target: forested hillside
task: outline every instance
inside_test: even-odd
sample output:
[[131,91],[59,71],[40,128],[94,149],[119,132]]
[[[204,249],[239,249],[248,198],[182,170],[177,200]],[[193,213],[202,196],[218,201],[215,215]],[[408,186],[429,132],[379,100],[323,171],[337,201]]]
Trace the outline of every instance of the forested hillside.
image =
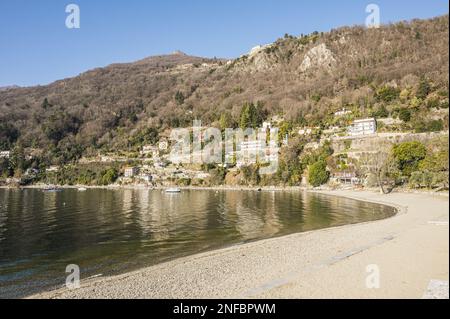
[[[194,119],[201,119],[205,125],[214,125],[220,127],[239,126],[243,106],[251,102],[259,106],[260,120],[275,115],[284,116],[286,127],[305,126],[319,126],[326,128],[360,117],[373,116],[379,118],[391,116],[404,122],[395,130],[421,132],[448,129],[448,92],[449,44],[448,15],[432,19],[398,23],[375,29],[360,27],[344,27],[325,33],[315,33],[307,35],[286,35],[270,45],[256,48],[249,54],[234,60],[210,59],[188,56],[180,52],[165,56],[151,57],[134,63],[113,65],[89,71],[73,78],[61,80],[46,86],[22,88],[7,88],[0,91],[0,151],[18,148],[35,151],[34,161],[50,164],[61,164],[75,161],[81,157],[107,151],[136,149],[144,143],[156,142],[169,128],[191,126]],[[336,119],[332,114],[344,107],[353,111],[352,118]]]

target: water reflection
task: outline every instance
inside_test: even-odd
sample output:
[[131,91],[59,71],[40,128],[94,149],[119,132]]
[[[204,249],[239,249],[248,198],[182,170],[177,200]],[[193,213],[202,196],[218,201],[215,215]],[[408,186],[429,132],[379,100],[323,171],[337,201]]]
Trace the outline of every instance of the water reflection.
[[84,278],[92,275],[115,273],[218,247],[259,239],[322,228],[384,218],[393,214],[393,209],[375,204],[364,203],[348,199],[292,191],[284,192],[206,191],[185,191],[180,194],[166,194],[160,191],[140,190],[89,190],[85,192],[70,190],[54,193],[48,193],[37,190],[12,190],[0,189],[0,297],[18,297],[63,284],[65,279],[65,268],[67,264],[79,264]]

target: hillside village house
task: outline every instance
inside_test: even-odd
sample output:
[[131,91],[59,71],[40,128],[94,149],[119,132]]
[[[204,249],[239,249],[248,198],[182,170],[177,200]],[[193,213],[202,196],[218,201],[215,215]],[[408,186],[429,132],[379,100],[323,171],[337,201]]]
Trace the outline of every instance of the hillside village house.
[[258,160],[264,163],[270,163],[278,160],[279,147],[274,141],[270,141],[268,145],[264,142],[260,140],[255,140],[251,141],[245,141],[240,143],[240,151],[236,152],[238,156],[239,161],[237,163],[237,167],[241,167],[247,164],[251,164]]
[[313,134],[315,131],[320,130],[320,127],[316,127],[312,128],[308,127],[303,127],[305,128],[301,128],[298,130],[298,134],[301,136],[305,136]]
[[265,146],[262,140],[250,140],[248,141],[244,141],[240,143],[240,150],[242,154],[258,154],[258,152],[260,152],[264,150]]
[[59,171],[59,167],[54,165],[46,169],[46,172],[57,172]]
[[355,120],[352,125],[348,127],[348,135],[351,136],[357,136],[372,135],[376,133],[377,127],[376,121],[375,118],[369,118],[367,119]]
[[8,159],[10,157],[10,153],[12,152],[8,151],[0,151],[0,158],[4,158]]
[[137,175],[139,171],[140,170],[136,167],[126,167],[124,170],[124,177],[129,178],[131,178]]
[[357,185],[361,184],[361,181],[357,176],[355,172],[334,172],[336,173],[332,174],[331,181],[342,184],[347,185]]
[[143,181],[148,183],[152,182],[153,178],[151,174],[144,173],[140,175],[139,178]]
[[302,136],[307,135],[311,135],[312,133],[312,129],[308,128],[303,128],[305,129],[300,129],[298,132],[298,134]]
[[352,113],[353,112],[348,110],[344,108],[343,109],[334,113],[335,118],[336,117],[339,117],[347,115]]
[[198,173],[193,177],[196,179],[206,179],[210,177],[212,175],[209,173],[204,172],[200,172]]
[[265,162],[267,163],[278,162],[279,157],[279,153],[280,149],[277,143],[277,142],[271,140],[265,150]]

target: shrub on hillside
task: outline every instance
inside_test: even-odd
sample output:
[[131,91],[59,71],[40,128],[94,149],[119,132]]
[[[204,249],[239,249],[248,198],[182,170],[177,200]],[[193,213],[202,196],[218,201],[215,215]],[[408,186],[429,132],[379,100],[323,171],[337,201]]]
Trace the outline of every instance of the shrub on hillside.
[[427,154],[427,150],[425,146],[421,142],[417,141],[413,141],[411,142],[407,142],[396,145],[393,148],[393,155],[399,170],[401,171],[404,176],[410,176],[415,171],[417,171],[421,162],[425,158]]
[[319,161],[309,166],[309,184],[313,186],[314,187],[318,187],[327,183],[329,179],[330,174],[327,170],[327,166],[325,161]]

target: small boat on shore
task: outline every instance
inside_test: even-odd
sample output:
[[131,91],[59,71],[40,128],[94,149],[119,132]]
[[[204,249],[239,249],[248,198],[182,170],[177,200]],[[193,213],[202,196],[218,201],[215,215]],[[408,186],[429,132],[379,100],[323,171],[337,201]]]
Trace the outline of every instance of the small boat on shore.
[[87,188],[83,187],[79,187],[77,190],[81,192],[87,191]]
[[179,188],[169,188],[164,191],[167,193],[181,193],[181,189]]

